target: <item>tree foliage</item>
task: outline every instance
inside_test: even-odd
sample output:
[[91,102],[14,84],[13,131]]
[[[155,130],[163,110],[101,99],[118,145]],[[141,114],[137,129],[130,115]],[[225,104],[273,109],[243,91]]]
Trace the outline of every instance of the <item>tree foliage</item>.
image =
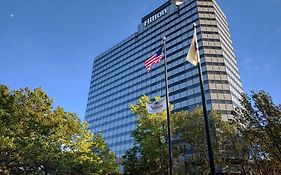
[[[194,112],[188,112],[184,111],[173,114],[173,127],[175,128],[174,141],[175,139],[174,148],[176,157],[182,156],[183,157],[182,161],[184,162],[184,171],[185,173],[202,175],[200,174],[207,174],[209,171],[209,161],[205,130],[204,120],[203,113],[202,109],[198,107],[199,108],[195,108]],[[221,157],[219,149],[223,148],[222,147],[223,137],[222,135],[228,124],[221,120],[220,116],[217,112],[213,111],[209,114],[210,122],[210,131],[212,139],[212,143],[215,160],[217,167],[221,167],[223,161]]]
[[[136,130],[132,134],[136,142],[133,148],[131,149],[123,156],[124,160],[123,164],[125,174],[137,174],[137,172],[141,172],[143,174],[168,174],[168,162],[167,127],[166,112],[155,114],[148,114],[146,110],[146,103],[151,101],[147,96],[143,96],[139,100],[137,105],[130,105],[132,112],[138,115],[137,126]],[[175,168],[176,173],[205,174],[209,171],[208,164],[209,163],[208,158],[207,146],[205,136],[203,113],[202,109],[196,108],[194,112],[176,112],[171,115],[171,121],[173,137],[173,149]],[[213,150],[217,150],[222,141],[220,133],[224,126],[223,121],[221,121],[219,114],[213,111],[210,115],[211,119],[211,128],[213,135],[213,144],[217,146]],[[220,162],[219,158],[216,162]]]
[[114,162],[115,156],[109,150],[100,134],[95,135],[91,134],[87,127],[86,123],[81,124],[79,119],[76,114],[67,112],[61,107],[53,108],[53,102],[40,87],[32,91],[28,88],[11,91],[5,85],[0,85],[0,174],[45,174],[56,175],[71,174],[109,174],[117,172],[117,167]]
[[281,105],[277,106],[273,103],[272,99],[268,94],[263,91],[256,92],[252,92],[251,96],[244,94],[242,96],[241,102],[243,109],[237,109],[232,123],[237,129],[237,134],[239,135],[240,141],[237,145],[239,150],[243,153],[241,157],[241,161],[243,162],[245,173],[264,174],[276,174],[281,173]]
[[123,158],[125,159],[123,164],[124,166],[124,174],[140,174],[140,172],[143,174],[149,174],[153,175],[162,174],[167,174],[168,163],[167,156],[168,156],[167,151],[168,151],[166,143],[165,144],[167,127],[166,121],[166,117],[165,113],[161,114],[148,114],[146,110],[146,103],[151,101],[147,96],[144,96],[139,99],[139,104],[130,106],[132,111],[139,116],[137,123],[137,127],[135,131],[133,131],[132,135],[135,139],[136,143],[133,148],[129,150]]
[[[281,107],[274,105],[270,96],[261,90],[259,93],[252,93],[250,97],[243,95],[241,101],[242,108],[236,110],[236,114],[230,121],[222,121],[220,114],[215,111],[209,113],[210,126],[213,149],[217,171],[227,173],[254,174],[268,175],[281,173],[280,170],[281,163],[280,158],[281,154],[280,150],[281,142]],[[147,96],[143,96],[139,100],[137,105],[131,105],[131,110],[138,116],[137,127],[132,134],[136,141],[134,147],[127,152],[124,156],[124,170],[125,174],[167,174],[168,170],[168,153],[166,139],[167,133],[166,116],[166,112],[151,115],[146,112],[146,103],[151,101]],[[201,108],[197,108],[192,112],[183,111],[181,112],[174,112],[171,117],[173,148],[175,167],[176,174],[209,174],[209,163],[204,124],[203,112]]]

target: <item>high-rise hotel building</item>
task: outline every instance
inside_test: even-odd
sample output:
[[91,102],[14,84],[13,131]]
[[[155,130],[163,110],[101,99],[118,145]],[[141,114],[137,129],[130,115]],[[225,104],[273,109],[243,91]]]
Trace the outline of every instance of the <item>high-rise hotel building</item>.
[[130,134],[136,127],[136,120],[137,116],[132,113],[129,107],[131,103],[136,104],[138,99],[145,94],[151,98],[165,95],[164,66],[163,60],[159,63],[153,66],[148,74],[144,66],[144,61],[158,50],[163,43],[162,36],[166,36],[167,49],[168,71],[170,103],[174,104],[174,111],[189,110],[193,110],[197,105],[201,105],[200,87],[197,67],[189,63],[185,60],[193,34],[193,23],[197,23],[197,34],[204,81],[204,88],[206,96],[208,110],[215,109],[219,111],[224,119],[231,117],[231,112],[234,108],[239,106],[239,100],[242,87],[236,61],[226,17],[218,5],[214,0],[186,0],[178,6],[171,1],[165,3],[147,15],[143,17],[136,33],[133,34],[119,43],[98,56],[94,60],[90,86],[85,119],[90,125],[90,129],[95,133],[100,131],[111,149],[117,156],[121,156],[127,150],[131,147],[134,141]]

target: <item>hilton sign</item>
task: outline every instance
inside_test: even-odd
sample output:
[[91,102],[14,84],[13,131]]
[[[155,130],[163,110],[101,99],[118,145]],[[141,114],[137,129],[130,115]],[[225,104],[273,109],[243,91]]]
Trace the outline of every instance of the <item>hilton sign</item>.
[[144,22],[144,27],[145,27],[158,19],[162,16],[166,14],[167,14],[167,10],[165,9],[161,11],[154,15],[150,17],[146,20]]

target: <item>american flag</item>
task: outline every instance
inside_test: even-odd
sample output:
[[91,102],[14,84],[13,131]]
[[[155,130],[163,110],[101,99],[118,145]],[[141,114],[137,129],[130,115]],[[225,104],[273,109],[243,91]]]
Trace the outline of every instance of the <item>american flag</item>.
[[149,73],[150,69],[151,70],[152,65],[160,62],[162,58],[163,45],[157,52],[150,57],[144,62],[145,67]]

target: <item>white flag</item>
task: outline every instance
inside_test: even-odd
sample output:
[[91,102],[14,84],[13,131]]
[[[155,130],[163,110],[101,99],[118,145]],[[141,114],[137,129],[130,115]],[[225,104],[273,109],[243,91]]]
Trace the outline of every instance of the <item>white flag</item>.
[[171,2],[176,5],[178,6],[182,4],[183,2],[183,0],[172,0]]
[[193,36],[189,49],[187,56],[186,55],[186,60],[190,62],[191,63],[196,66],[198,63],[199,61],[200,63],[199,55],[198,46],[197,42],[196,29],[194,29],[194,33]]
[[165,98],[161,97],[161,98],[151,103],[147,103],[146,105],[147,111],[149,114],[161,113],[165,108],[166,110],[166,102]]

